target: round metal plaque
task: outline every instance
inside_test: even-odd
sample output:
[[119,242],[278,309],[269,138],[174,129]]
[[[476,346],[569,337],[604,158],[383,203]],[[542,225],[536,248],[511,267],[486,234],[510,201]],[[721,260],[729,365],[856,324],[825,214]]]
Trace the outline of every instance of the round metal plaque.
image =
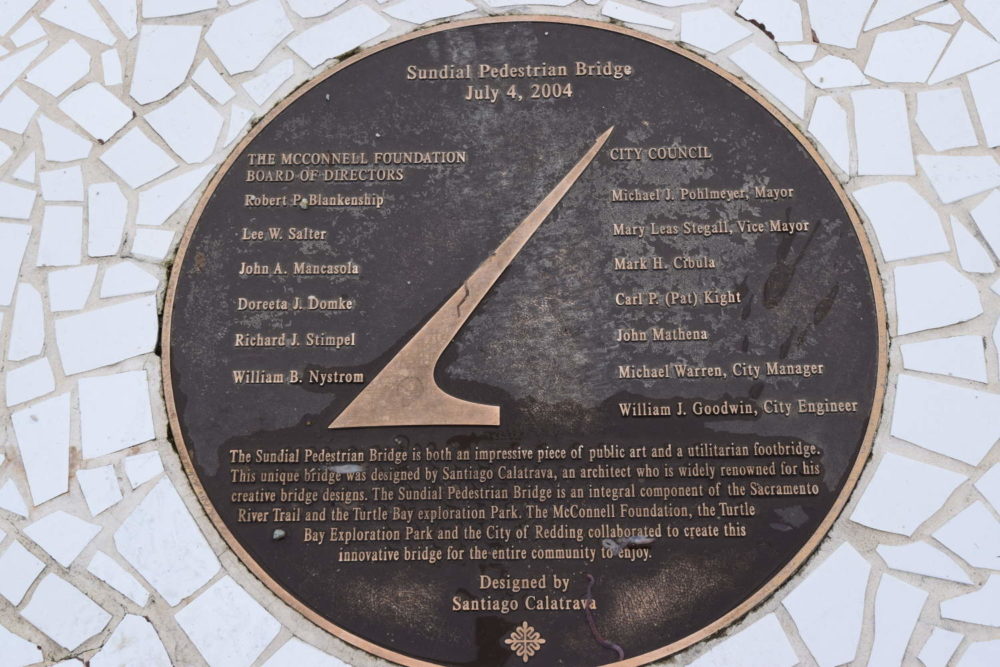
[[230,546],[271,589],[317,624],[369,651],[407,665],[639,665],[680,650],[738,618],[783,582],[821,541],[854,485],[873,438],[886,366],[884,312],[870,248],[845,195],[808,142],[754,91],[704,60],[646,36],[588,21],[510,18],[457,23],[414,34],[353,57],[294,94],[254,129],[212,181],[184,238],[171,280],[165,316],[164,375],[173,434],[199,497]]

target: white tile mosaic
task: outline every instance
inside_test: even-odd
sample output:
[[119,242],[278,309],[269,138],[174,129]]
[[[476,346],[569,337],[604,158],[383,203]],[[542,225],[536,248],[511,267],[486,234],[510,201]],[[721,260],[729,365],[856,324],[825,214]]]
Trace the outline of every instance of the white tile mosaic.
[[102,154],[100,159],[131,188],[136,188],[174,169],[178,165],[166,152],[157,145],[139,128],[134,127],[118,139]]
[[941,617],[968,623],[996,627],[1000,627],[1000,575],[994,573],[979,590],[941,602],[940,607]]
[[54,96],[60,96],[90,72],[91,58],[88,52],[73,39],[62,46],[29,71],[25,79],[29,83],[34,85]]
[[971,210],[972,217],[981,233],[995,253],[1000,252],[1000,190],[994,190],[979,204]]
[[993,156],[943,156],[919,155],[917,159],[942,202],[952,203],[981,192],[1000,186],[1000,167]]
[[43,656],[42,652],[38,646],[12,633],[0,624],[0,654],[13,667],[23,667],[40,662]]
[[942,506],[947,499],[967,478],[963,475],[892,453],[887,453],[879,463],[873,476],[851,516],[851,520],[875,529],[910,536],[916,529]]
[[967,78],[978,114],[987,145],[993,147],[1000,146],[1000,62],[969,73]]
[[171,667],[171,662],[162,643],[153,626],[148,620],[140,616],[127,614],[108,638],[100,651],[89,660],[90,667],[116,667],[130,665],[149,667]]
[[332,11],[346,2],[346,0],[288,0],[288,4],[292,11],[305,18],[312,18],[325,15]]
[[49,304],[50,312],[59,312],[74,311],[83,308],[91,292],[97,273],[97,265],[92,264],[72,268],[50,271],[47,277]]
[[878,587],[874,603],[874,638],[868,661],[869,665],[891,665],[902,664],[907,646],[923,607],[928,597],[928,593],[920,588],[908,584],[889,574],[883,574]]
[[111,256],[117,254],[122,244],[122,240],[127,217],[128,203],[119,186],[114,183],[97,183],[89,186],[87,195],[88,209],[88,255],[95,257]]
[[105,272],[100,289],[100,297],[105,298],[150,292],[155,291],[159,285],[160,280],[134,262],[125,261],[110,266]]
[[942,227],[940,214],[907,182],[892,181],[854,191],[854,196],[874,228],[885,261],[893,261],[946,252],[950,249]]
[[933,533],[934,538],[960,557],[972,567],[1000,570],[1000,524],[983,502],[977,501],[955,516]]
[[38,108],[38,104],[19,87],[13,87],[0,101],[0,129],[6,130],[20,134],[24,132]]
[[0,594],[15,607],[20,604],[28,590],[45,568],[44,563],[33,555],[19,542],[14,540],[0,556]]
[[1000,640],[990,640],[992,641],[972,642],[956,663],[956,667],[994,667],[1000,663]]
[[13,480],[8,480],[0,486],[0,509],[17,515],[26,518],[28,517],[28,508],[22,496]]
[[109,375],[84,378],[79,381],[80,437],[83,457],[88,459],[103,456],[153,439],[155,435],[149,397],[147,371],[131,371]]
[[85,641],[105,628],[112,617],[78,589],[57,575],[50,573],[44,577],[38,585],[28,604],[20,613],[24,618],[60,645],[69,650],[73,650]]
[[227,575],[207,589],[186,607],[176,614],[175,619],[209,664],[225,664],[234,667],[249,667],[278,633],[281,626],[267,611]]
[[127,38],[132,39],[137,33],[137,4],[132,0],[96,0],[105,10],[113,21]]
[[918,657],[925,667],[945,667],[963,639],[962,634],[935,627],[930,637],[921,650]]
[[903,17],[933,4],[939,0],[879,0],[872,9],[864,26],[865,32],[891,23]]
[[[220,564],[169,480],[164,478],[153,488],[114,534],[114,542],[118,551],[170,606],[175,606],[213,578],[220,568]],[[220,636],[219,641],[227,642],[226,638]]]
[[162,99],[182,84],[192,65],[202,31],[200,26],[147,24],[142,27],[138,43],[138,50],[131,75],[130,94],[133,99],[140,104],[148,104]]
[[1000,395],[924,379],[901,373],[897,383],[897,392],[891,425],[892,435],[971,465],[977,465],[1000,437],[1000,422],[994,418],[1000,408]]
[[966,272],[988,274],[992,273],[996,270],[996,266],[989,254],[983,246],[972,234],[965,225],[952,216],[951,221],[952,232],[961,268]]
[[805,117],[805,101],[806,81],[775,58],[753,44],[749,44],[731,55],[731,60],[790,110],[797,117]]
[[954,87],[945,89],[924,91],[917,94],[917,106],[916,121],[922,133],[936,151],[945,151],[956,148],[975,146],[978,142],[961,89]]
[[300,33],[288,41],[287,46],[299,56],[311,67],[316,67],[327,59],[336,57],[384,33],[390,27],[388,22],[367,6],[358,6],[341,13]]
[[747,19],[756,21],[764,26],[777,42],[795,42],[803,40],[802,21],[802,13],[800,5],[793,0],[743,0],[737,8],[737,14]]
[[117,40],[94,8],[90,3],[71,0],[57,0],[41,13],[41,18],[72,31],[100,42],[106,45],[113,45]]
[[214,169],[212,164],[190,170],[171,178],[162,180],[155,185],[145,189],[139,194],[138,210],[136,216],[136,225],[162,225],[192,195],[195,190]]
[[248,80],[242,84],[243,88],[258,106],[262,106],[281,85],[291,77],[294,71],[294,66],[291,59],[286,59],[263,72],[258,76]]
[[845,0],[838,2],[831,2],[827,0],[806,0],[807,11],[812,28],[820,42],[847,48],[855,48],[862,26],[875,0]]
[[42,137],[42,143],[44,154],[46,159],[53,162],[67,162],[79,160],[88,157],[93,147],[92,142],[63,126],[56,123],[44,115],[39,115],[37,121]]
[[968,22],[963,22],[949,44],[947,49],[935,68],[927,82],[931,84],[936,84],[990,63],[1000,60],[1000,44],[989,36]]
[[279,0],[257,0],[223,14],[215,19],[205,35],[205,41],[229,73],[234,74],[251,71],[257,68],[268,54],[275,49],[282,40],[292,32],[292,26]]
[[308,665],[312,667],[350,667],[348,664],[332,656],[327,655],[318,649],[294,637],[283,645],[267,660],[260,667],[291,667],[301,665]]
[[898,314],[897,333],[903,335],[919,331],[947,326],[975,318],[983,312],[981,300],[976,286],[949,264],[942,261],[897,267],[893,273],[896,291],[896,305]]
[[766,665],[770,667],[791,667],[800,663],[799,659],[784,632],[776,615],[772,613],[767,615],[730,637],[701,657],[690,663],[690,667],[749,667]]
[[915,170],[905,97],[901,91],[889,89],[866,89],[853,92],[851,96],[854,108],[854,124],[858,155],[858,175],[915,175]]
[[60,109],[93,137],[103,142],[108,140],[133,118],[134,112],[98,82],[91,82],[69,94],[59,105]]
[[160,456],[158,452],[153,451],[128,457],[124,461],[124,469],[132,488],[134,489],[151,480],[160,474],[164,470]]
[[988,380],[984,340],[981,336],[965,335],[904,344],[900,346],[904,369],[938,374],[967,379],[986,384]]
[[154,297],[144,297],[105,307],[91,310],[80,314],[55,320],[55,337],[64,373],[70,375],[110,365],[152,351],[156,345],[158,327],[156,302]]
[[6,405],[11,407],[45,395],[55,390],[55,382],[48,359],[42,358],[19,367],[7,370],[5,379]]
[[852,661],[856,654],[861,634],[865,597],[871,566],[850,544],[844,543],[831,554],[785,597],[782,603],[793,619],[801,637],[820,667],[831,667]]
[[880,545],[876,551],[891,569],[903,571],[965,584],[973,583],[966,572],[950,557],[943,552],[924,542],[914,542],[897,546]]
[[188,86],[166,103],[155,110],[146,114],[145,119],[175,153],[189,164],[202,162],[213,153],[224,119],[207,100],[192,87]]
[[385,8],[385,13],[397,19],[416,24],[420,24],[466,13],[474,10],[475,6],[465,0],[403,0]]
[[808,128],[809,132],[816,138],[842,172],[847,173],[850,168],[850,140],[847,113],[832,95],[818,98],[815,104]]
[[994,465],[975,483],[975,487],[998,513],[1000,513],[1000,463]]
[[803,69],[803,72],[810,81],[819,88],[826,89],[861,86],[870,83],[856,64],[847,59],[828,54],[815,63]]
[[100,531],[100,527],[60,510],[50,514],[24,528],[23,532],[44,550],[63,567],[69,567],[83,550]]
[[44,314],[41,295],[37,289],[25,283],[21,283],[17,289],[13,320],[8,345],[7,358],[11,361],[20,361],[37,355],[42,351],[44,344]]
[[151,595],[141,583],[115,560],[103,552],[99,551],[94,554],[87,568],[87,571],[119,592],[140,607],[145,607]]
[[88,508],[92,516],[97,516],[102,512],[118,503],[123,497],[119,485],[116,473],[112,465],[89,469],[80,469],[76,471],[76,478],[80,486]]
[[34,505],[39,505],[66,492],[68,487],[70,420],[70,395],[65,393],[11,413],[11,417],[26,479]]
[[82,206],[60,205],[50,205],[44,207],[38,252],[36,258],[36,266],[74,266],[80,263],[82,254],[84,211]]
[[665,30],[672,30],[676,24],[672,21],[660,15],[626,4],[612,0],[608,0],[602,8],[602,15],[614,19],[635,25],[648,26]]
[[924,24],[902,30],[882,32],[876,38],[864,71],[867,75],[884,82],[923,82],[927,80],[950,39],[950,33]]

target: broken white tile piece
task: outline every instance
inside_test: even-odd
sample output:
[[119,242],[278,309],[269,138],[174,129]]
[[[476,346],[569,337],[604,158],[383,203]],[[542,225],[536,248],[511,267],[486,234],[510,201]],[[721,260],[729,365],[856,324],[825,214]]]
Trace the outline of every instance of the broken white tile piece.
[[924,25],[919,25],[908,29],[881,32],[876,37],[864,71],[867,75],[885,82],[906,82],[917,83],[926,81],[950,38],[950,34],[942,30]]
[[110,267],[106,270],[101,286],[100,293],[100,298],[108,298],[118,296],[151,292],[155,291],[159,285],[159,279],[140,267],[136,263],[129,261],[122,261]]
[[104,84],[108,86],[113,86],[120,85],[123,81],[122,63],[117,50],[110,49],[101,53],[101,59]]
[[715,53],[751,35],[751,30],[728,14],[716,7],[706,9],[686,12],[683,16],[681,28],[681,40],[704,50]]
[[933,533],[933,537],[973,567],[1000,570],[1000,525],[983,502],[976,501]]
[[798,63],[811,61],[815,55],[818,47],[814,44],[780,44],[779,51],[793,61]]
[[0,141],[0,165],[3,165],[10,157],[13,153],[13,149],[4,142]]
[[158,18],[188,14],[218,8],[218,0],[142,0],[142,18]]
[[45,49],[48,44],[46,40],[34,45],[15,52],[0,59],[0,93],[4,92],[11,84],[19,78],[22,73]]
[[[43,657],[40,647],[12,633],[0,624],[0,655],[10,662],[11,667],[23,667],[41,662]],[[4,20],[1,14],[0,20]]]
[[968,22],[963,22],[960,26],[927,82],[933,85],[982,66],[1000,60],[1000,43],[990,37]]
[[27,591],[44,569],[44,563],[33,555],[19,541],[14,541],[0,557],[0,594],[14,606],[19,605]]
[[0,509],[2,509],[26,518],[28,515],[28,510],[23,498],[19,492],[13,480],[8,480],[0,489]]
[[297,14],[305,18],[312,18],[324,15],[343,4],[347,0],[289,0],[288,3],[291,9]]
[[[257,0],[221,15],[215,19],[205,35],[205,41],[231,75],[254,70],[264,59],[293,29],[279,1],[275,0]],[[311,32],[313,28],[303,33],[300,37]]]
[[6,183],[0,183],[0,217],[4,218],[23,219],[29,219],[34,203],[36,192],[32,189]]
[[42,358],[17,368],[9,369],[5,372],[6,405],[10,407],[43,396],[55,390],[55,382],[48,359]]
[[889,568],[931,577],[967,584],[972,584],[971,580],[963,569],[947,555],[941,551],[924,542],[915,542],[898,546],[879,545],[877,552],[886,563]]
[[215,165],[206,166],[191,170],[140,192],[136,224],[143,225],[157,226],[162,224],[190,197],[198,186],[213,169]]
[[175,168],[178,164],[167,153],[149,139],[144,132],[137,127],[133,127],[104,152],[100,159],[131,187],[136,188],[162,175]]
[[802,15],[800,6],[793,0],[743,0],[737,8],[738,15],[749,20],[753,20],[762,25],[771,35],[776,42],[794,42],[803,40],[802,27]]
[[917,107],[916,120],[921,131],[936,151],[945,151],[953,148],[975,146],[978,142],[964,99],[962,92],[958,87],[938,90],[923,91],[917,94]]
[[70,397],[69,392],[14,412],[12,418],[16,437],[33,503],[37,506],[68,491],[70,416]]
[[103,142],[108,140],[134,117],[134,112],[100,84],[96,82],[91,82],[70,94],[59,104],[59,108],[93,137]]
[[49,205],[44,208],[36,266],[72,266],[80,263],[82,254],[83,226],[83,206]]
[[372,9],[366,6],[356,6],[302,32],[288,42],[287,46],[312,67],[316,67],[324,61],[341,55],[380,35],[389,28],[389,23]]
[[878,0],[868,17],[864,27],[865,31],[886,25],[896,20],[937,2],[939,0]]
[[919,155],[917,159],[942,202],[948,204],[995,187],[1000,186],[1000,166],[992,156],[965,156]]
[[919,21],[945,25],[953,25],[961,19],[960,15],[953,5],[946,4],[942,6],[919,15],[915,19]]
[[20,361],[41,353],[44,343],[44,314],[41,296],[37,289],[27,283],[22,283],[18,286],[8,349],[8,359],[12,361]]
[[236,104],[233,104],[230,110],[230,115],[227,126],[225,137],[223,141],[223,146],[229,146],[239,136],[249,120],[253,115],[252,111]]
[[88,186],[88,254],[93,257],[111,256],[117,254],[122,244],[122,237],[126,221],[128,202],[116,183],[99,183]]
[[403,0],[383,10],[387,14],[397,19],[420,25],[430,21],[457,15],[475,10],[475,6],[464,0]]
[[292,76],[294,67],[291,59],[285,59],[261,74],[243,83],[243,87],[254,102],[261,105],[286,81]]
[[963,475],[888,452],[880,462],[859,503],[851,516],[851,520],[874,529],[910,536],[921,524],[942,507],[948,498],[967,478]]
[[901,91],[889,89],[867,89],[853,92],[851,96],[855,112],[855,128],[858,156],[858,175],[914,175],[915,170],[905,97]]
[[754,79],[799,118],[804,117],[806,83],[804,79],[787,68],[772,56],[753,44],[749,44],[731,55],[730,59]]
[[926,591],[906,583],[888,574],[883,574],[876,594],[874,606],[874,638],[868,662],[869,665],[902,665],[905,652],[922,609],[929,595]]
[[[731,636],[696,660],[690,663],[688,667],[751,667],[755,665],[774,667],[792,667],[798,664],[799,660],[775,614],[771,613]],[[275,663],[274,667],[278,667],[279,663]]]
[[1000,575],[992,573],[986,583],[977,591],[941,602],[940,607],[941,617],[948,619],[1000,628]]
[[45,37],[46,33],[44,29],[38,21],[33,17],[29,17],[21,26],[10,35],[11,40],[18,49],[40,38]]
[[987,393],[902,374],[899,377],[891,430],[892,435],[971,465],[977,465],[1000,437],[1000,421],[994,417],[1000,412],[1000,394]]
[[146,120],[174,152],[189,164],[201,162],[208,158],[214,150],[224,119],[207,100],[192,87],[188,86],[171,100],[157,109],[145,115]]
[[74,166],[61,169],[40,172],[39,177],[43,198],[47,201],[70,201],[83,202],[83,178],[80,166]]
[[23,617],[65,649],[72,650],[106,627],[111,618],[109,614],[76,588],[58,576],[50,573],[42,579],[28,604],[21,613]]
[[28,82],[57,97],[61,95],[74,84],[87,75],[90,70],[91,58],[87,51],[74,40],[70,40],[28,72],[26,78]]
[[[287,667],[295,665],[307,665],[311,667],[350,667],[347,663],[327,654],[297,638],[293,637],[280,648],[260,667]],[[779,664],[773,667],[781,667]]]
[[963,639],[963,635],[940,628],[935,626],[930,637],[924,645],[917,658],[923,663],[924,667],[946,667],[953,654]]
[[80,486],[90,513],[95,516],[119,502],[123,498],[113,465],[108,465],[102,467],[90,469],[81,469],[76,472],[76,478]]
[[940,214],[908,183],[892,181],[853,191],[854,196],[874,228],[884,259],[889,262],[932,254],[948,252],[950,248],[940,221]]
[[57,0],[41,13],[42,18],[57,25],[110,46],[114,44],[116,39],[110,30],[90,3],[71,0]]
[[89,155],[93,145],[90,141],[82,137],[76,133],[54,122],[45,116],[40,114],[37,121],[41,132],[45,158],[50,161],[59,162],[73,161],[85,158]]
[[978,113],[981,126],[988,146],[993,147],[1000,146],[1000,62],[969,73],[967,78]]
[[62,511],[58,511],[48,515],[24,528],[23,532],[64,567],[68,567],[101,530],[100,526],[95,525]]
[[88,459],[103,456],[150,440],[155,437],[148,388],[147,371],[139,370],[104,376],[84,378],[79,381],[80,434],[83,457]]
[[[196,50],[200,40],[201,30],[200,26],[147,24],[142,27],[139,37],[138,48],[131,81],[130,96],[140,104],[146,104],[162,99],[184,82],[194,60]],[[252,37],[245,36],[249,43]]]
[[97,265],[87,265],[56,271],[48,272],[48,282],[49,304],[51,312],[62,312],[82,309],[88,298],[97,273]]
[[874,0],[841,0],[837,2],[829,2],[829,0],[807,0],[807,9],[810,23],[820,42],[853,49],[857,46],[857,41],[861,32],[862,26]]
[[849,544],[845,542],[803,580],[783,601],[804,642],[818,663],[824,667],[851,662],[855,657],[861,633],[864,614],[864,602],[871,565]]
[[163,472],[163,468],[162,461],[158,452],[154,451],[127,457],[124,462],[125,471],[128,478],[133,489],[137,488],[146,482],[154,478],[158,475]]
[[161,641],[153,625],[146,619],[140,616],[127,614],[105,642],[100,651],[89,660],[90,667],[117,667],[127,665],[141,665],[145,667],[171,667],[171,662]]
[[55,335],[65,375],[70,375],[110,365],[126,359],[153,351],[157,338],[157,311],[155,297],[151,295],[55,320]]
[[149,599],[149,593],[143,585],[117,562],[102,551],[97,551],[88,566],[87,571],[92,574],[141,607],[145,606]]
[[991,640],[971,643],[956,664],[956,667],[994,667],[1000,663],[1000,640]]
[[856,64],[849,60],[828,54],[812,65],[803,69],[803,72],[812,83],[822,89],[827,89],[867,85],[869,81],[860,70]]
[[982,494],[998,513],[1000,513],[1000,463],[993,465],[975,484],[976,489]]
[[947,262],[939,261],[915,265],[896,267],[894,275],[896,285],[897,323],[897,334],[902,335],[928,329],[948,326],[975,318],[983,312],[980,297],[976,286]]
[[139,229],[135,235],[130,253],[134,257],[150,259],[159,261],[165,258],[170,249],[175,234],[169,230]]
[[[171,606],[175,606],[210,580],[220,568],[220,564],[169,479],[163,477],[117,530],[114,539],[117,550]],[[218,636],[218,641],[232,646],[240,634],[235,632]],[[238,621],[234,608],[222,616]]]
[[11,175],[14,179],[29,183],[35,183],[35,153],[31,152],[28,157],[23,160],[21,164]]
[[967,379],[983,383],[988,383],[984,341],[980,335],[965,335],[900,345],[903,361],[903,366],[908,370],[939,374]]
[[1000,253],[1000,190],[994,190],[981,203],[971,210],[971,214],[982,234],[995,253]]
[[195,70],[192,79],[199,87],[207,93],[219,104],[224,104],[235,96],[235,91],[216,70],[207,59],[204,59]]
[[[31,233],[31,225],[8,223],[0,223],[0,306],[6,306],[10,305],[24,255]],[[0,197],[4,196],[2,184],[0,184]]]
[[133,0],[97,0],[105,9],[110,17],[128,39],[132,39],[137,33],[137,3]]
[[845,174],[849,172],[850,158],[850,141],[848,131],[847,113],[832,96],[825,96],[817,99],[810,121],[808,129],[830,156],[836,165]]
[[175,619],[209,664],[230,664],[236,666],[249,666],[260,654],[278,633],[281,627],[277,620],[227,575],[207,589],[197,598],[175,615]]
[[602,15],[613,19],[632,24],[649,26],[669,30],[675,27],[674,22],[662,16],[613,0],[608,0],[602,9]]
[[991,0],[965,0],[964,5],[965,9],[971,13],[980,23],[984,27],[992,34],[994,38],[1000,40],[1000,6]]
[[18,134],[22,134],[38,108],[38,104],[18,87],[13,87],[0,102],[0,129],[4,129]]

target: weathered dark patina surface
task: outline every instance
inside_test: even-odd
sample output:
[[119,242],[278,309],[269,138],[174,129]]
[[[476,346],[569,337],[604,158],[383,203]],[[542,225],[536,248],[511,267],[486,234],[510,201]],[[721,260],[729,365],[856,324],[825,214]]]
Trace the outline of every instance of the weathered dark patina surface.
[[[636,658],[643,660],[691,642],[773,585],[784,567],[799,562],[857,472],[857,458],[865,453],[882,358],[879,313],[864,244],[837,190],[803,145],[772,113],[732,82],[685,56],[628,35],[579,24],[523,21],[470,25],[418,36],[361,59],[312,87],[270,120],[225,168],[187,237],[168,305],[170,398],[179,444],[221,530],[264,579],[323,625],[385,655],[445,665],[595,665]],[[451,396],[500,407],[500,426],[412,426],[329,429],[330,424],[611,125],[615,128],[607,143],[477,307],[436,365],[436,383]],[[569,75],[480,79],[478,65],[566,65]],[[438,69],[472,64],[473,80],[408,80],[408,67]],[[282,154],[359,153],[342,165],[281,165]],[[373,164],[377,152],[440,152],[424,164]],[[484,510],[485,518],[404,519],[401,511]],[[574,75],[576,62],[631,66],[629,76]],[[546,641],[527,653],[506,639],[524,621]],[[691,159],[650,159],[658,147],[704,147]],[[817,448],[812,457],[753,450],[757,444]],[[801,413],[799,401],[848,407],[823,416]],[[488,452],[535,453],[531,460],[474,461]],[[746,198],[703,199],[695,189],[748,193]],[[399,561],[346,562],[347,551],[381,559],[394,550]],[[295,274],[295,263],[318,265],[346,273]],[[766,490],[792,484],[803,493],[755,495],[752,484]],[[358,452],[356,460],[334,454],[306,462],[306,451]],[[630,518],[622,505],[661,512],[666,516]],[[355,529],[369,532],[349,544],[330,540]],[[487,85],[498,89],[496,101],[474,99]],[[767,375],[768,361],[799,373]],[[497,582],[521,582],[522,591],[488,587]],[[533,100],[531,85],[545,83],[552,85]],[[311,295],[333,308],[309,309]],[[308,195],[355,198],[309,202]],[[241,309],[241,298],[268,306]],[[695,295],[691,306],[669,295]]]

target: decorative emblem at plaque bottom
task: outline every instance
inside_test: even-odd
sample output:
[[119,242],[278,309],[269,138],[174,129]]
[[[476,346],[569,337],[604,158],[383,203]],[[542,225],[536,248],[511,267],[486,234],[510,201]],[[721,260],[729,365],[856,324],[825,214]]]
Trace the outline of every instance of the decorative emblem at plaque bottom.
[[512,651],[526,663],[541,647],[546,641],[533,627],[528,625],[526,621],[521,623],[504,642],[510,646]]

